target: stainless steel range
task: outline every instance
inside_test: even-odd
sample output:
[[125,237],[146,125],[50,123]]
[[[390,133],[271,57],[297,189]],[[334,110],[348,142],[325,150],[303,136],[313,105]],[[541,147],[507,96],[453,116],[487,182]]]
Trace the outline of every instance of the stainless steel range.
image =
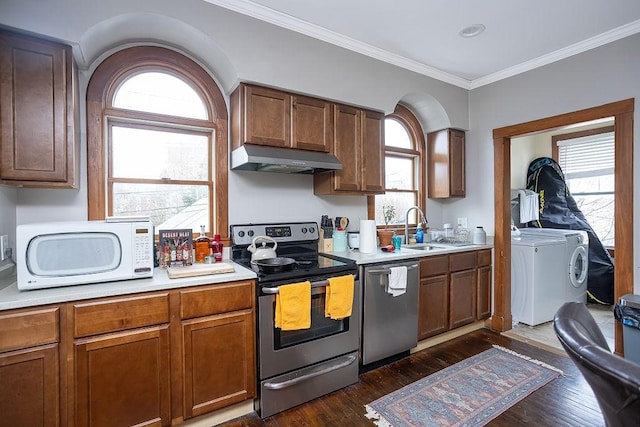
[[[360,317],[360,295],[357,265],[355,261],[318,252],[318,225],[314,222],[301,222],[297,223],[231,225],[232,260],[257,272],[258,321],[257,325],[259,412],[263,418],[357,382]],[[312,286],[311,307],[311,328],[285,332],[274,325],[275,301],[279,285],[309,280]],[[351,316],[341,320],[335,320],[325,317],[325,292],[328,278],[341,276],[353,273],[355,278],[354,303]],[[248,249],[256,236],[268,236],[277,242],[277,256],[295,260],[286,268],[268,272],[251,261],[252,252]]]

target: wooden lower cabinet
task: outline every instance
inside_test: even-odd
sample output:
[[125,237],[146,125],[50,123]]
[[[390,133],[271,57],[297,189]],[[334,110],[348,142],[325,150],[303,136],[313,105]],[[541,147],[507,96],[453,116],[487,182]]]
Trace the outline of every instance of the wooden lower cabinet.
[[75,420],[76,426],[115,426],[154,425],[163,426],[171,424],[171,416],[170,401],[171,397],[170,380],[169,336],[168,325],[159,326],[88,338],[76,341],[74,345],[76,397]]
[[180,291],[180,312],[182,341],[183,387],[183,411],[185,419],[193,417],[253,398],[256,394],[255,331],[254,311],[255,305],[255,286],[253,281],[240,281],[229,283],[193,288]]
[[449,329],[448,308],[449,306],[448,301],[449,297],[448,286],[448,275],[441,275],[423,278],[420,281],[420,287],[419,300],[425,302],[420,304],[418,329],[419,333],[418,339],[421,340],[445,332]]
[[491,314],[491,285],[492,281],[491,248],[477,251],[458,252],[447,255],[435,255],[422,258],[420,278],[418,339],[422,340],[471,323],[475,321],[488,318]]
[[167,426],[253,398],[256,391],[255,378],[254,281],[239,281],[211,285],[205,285],[160,292],[137,294],[76,302],[67,304],[70,319],[66,330],[73,337],[71,382],[74,393],[68,395],[72,403],[74,426]]
[[59,306],[12,310],[0,312],[0,427],[26,426],[60,426],[59,345]]
[[448,262],[448,255],[440,255],[422,258],[420,262],[420,277],[419,310],[418,340],[421,340],[445,332],[449,329],[449,285]]
[[59,403],[58,344],[52,344],[0,354],[0,426],[4,427],[27,426],[59,426]]
[[450,303],[449,320],[450,328],[452,329],[474,322],[476,319],[476,268],[467,270],[450,273]]
[[485,249],[477,252],[477,320],[487,319],[491,316],[492,308],[492,249]]
[[255,373],[253,351],[253,316],[250,310],[196,319],[183,322],[184,362],[184,403],[185,419],[209,412],[249,399],[255,395]]

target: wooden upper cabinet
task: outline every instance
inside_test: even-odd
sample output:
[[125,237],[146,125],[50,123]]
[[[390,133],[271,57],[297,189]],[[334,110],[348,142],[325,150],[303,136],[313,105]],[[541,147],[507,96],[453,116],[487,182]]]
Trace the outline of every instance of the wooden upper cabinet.
[[384,114],[377,112],[365,110],[349,106],[336,104],[334,108],[334,136],[332,153],[343,163],[343,169],[339,171],[314,175],[314,194],[380,194],[384,192]]
[[245,84],[241,84],[231,96],[232,122],[232,146],[236,148],[246,143],[250,144],[328,152],[332,141],[331,112],[331,102],[269,88]]
[[244,138],[241,142],[280,147],[289,147],[291,139],[290,129],[291,125],[291,114],[290,110],[291,96],[283,92],[272,89],[246,85],[240,88],[243,92],[243,112],[244,120],[242,125]]
[[462,197],[466,196],[465,175],[465,135],[464,131],[453,129],[445,129],[438,131],[427,134],[428,190],[428,198],[439,198]]
[[330,151],[333,142],[332,121],[332,103],[319,99],[298,95],[293,95],[292,100],[292,135],[291,140],[293,148],[325,152]]
[[77,138],[77,75],[70,46],[7,31],[0,29],[0,183],[7,185],[37,187],[77,188],[79,184],[79,144]]
[[361,110],[351,107],[337,104],[334,108],[334,148],[333,152],[343,165],[343,169],[339,171],[333,172],[335,179],[333,189],[340,191],[361,191],[360,176],[361,167],[360,142],[362,135]]
[[363,113],[363,130],[362,147],[361,151],[362,155],[362,190],[367,193],[383,193],[385,186],[385,176],[384,139],[384,114],[365,110]]

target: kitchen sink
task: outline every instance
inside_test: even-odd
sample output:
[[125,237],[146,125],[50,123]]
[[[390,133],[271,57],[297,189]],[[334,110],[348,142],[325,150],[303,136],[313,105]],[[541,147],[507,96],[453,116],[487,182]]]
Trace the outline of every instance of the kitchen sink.
[[426,251],[441,250],[448,249],[444,246],[438,246],[438,245],[415,243],[417,244],[403,244],[402,247],[404,248],[418,250]]

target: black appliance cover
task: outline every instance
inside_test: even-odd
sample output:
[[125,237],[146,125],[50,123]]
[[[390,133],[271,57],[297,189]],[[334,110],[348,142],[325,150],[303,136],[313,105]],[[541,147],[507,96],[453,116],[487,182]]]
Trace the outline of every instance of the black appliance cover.
[[532,161],[529,165],[527,175],[527,188],[539,194],[540,198],[540,213],[538,221],[531,221],[528,225],[540,228],[548,228],[582,230],[587,232],[589,239],[588,264],[588,301],[610,305],[614,303],[614,265],[612,259],[582,213],[566,185],[565,178],[560,166],[554,159],[547,157],[541,157]]

